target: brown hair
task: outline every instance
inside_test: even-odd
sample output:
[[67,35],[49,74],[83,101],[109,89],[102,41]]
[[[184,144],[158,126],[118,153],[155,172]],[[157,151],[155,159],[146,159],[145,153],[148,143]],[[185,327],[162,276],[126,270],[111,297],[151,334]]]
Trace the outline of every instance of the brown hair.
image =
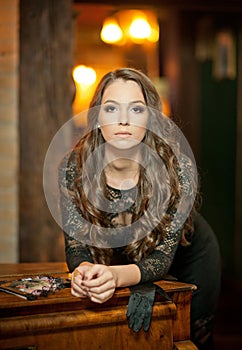
[[[125,250],[130,261],[138,261],[151,253],[164,237],[170,227],[181,198],[182,188],[178,175],[179,163],[172,149],[155,131],[161,126],[159,118],[161,114],[161,102],[159,94],[150,79],[144,74],[136,69],[128,68],[121,68],[114,71],[107,73],[100,81],[90,103],[90,108],[88,114],[87,133],[82,138],[75,148],[76,159],[78,171],[78,175],[74,184],[74,196],[75,202],[86,221],[96,227],[109,227],[110,223],[108,221],[104,211],[99,209],[103,194],[107,197],[107,188],[103,171],[103,152],[100,146],[105,142],[100,131],[95,126],[98,121],[98,115],[97,110],[101,104],[104,91],[110,84],[118,79],[126,81],[131,80],[137,83],[141,89],[146,103],[156,115],[155,124],[147,130],[143,143],[150,147],[163,163],[169,176],[170,197],[167,210],[160,221],[154,218],[155,225],[151,232],[141,239],[136,240],[126,246]],[[156,213],[162,206],[162,180],[159,169],[159,163],[155,157],[151,157],[150,154],[144,154],[144,162],[148,163],[140,173],[138,185],[138,192],[134,212],[132,215],[132,223],[137,221],[142,216],[147,217],[147,222],[153,219],[147,209],[150,204]],[[100,263],[109,264],[113,252],[113,248],[99,248],[92,246],[89,248],[95,263]],[[192,223],[192,210],[182,227],[181,244],[186,245],[189,243],[186,237],[193,230]],[[93,161],[89,168],[88,174],[85,172],[84,165],[91,154],[99,148],[101,149]],[[140,237],[138,231],[147,228],[139,226],[134,234],[135,237]],[[83,224],[82,230],[84,235],[85,230],[90,230],[90,226]],[[91,196],[91,192],[96,194],[89,202],[87,192]],[[83,175],[87,178],[86,185],[82,183]],[[155,204],[151,199],[156,192],[156,199]],[[154,189],[153,183],[157,184]]]

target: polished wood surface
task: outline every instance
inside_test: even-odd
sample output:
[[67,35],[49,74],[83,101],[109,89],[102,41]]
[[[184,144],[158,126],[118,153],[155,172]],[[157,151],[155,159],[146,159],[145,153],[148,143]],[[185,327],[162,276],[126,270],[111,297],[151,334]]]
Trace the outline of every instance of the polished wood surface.
[[[173,302],[166,301],[158,295],[153,309],[151,326],[149,332],[140,331],[136,333],[129,329],[126,314],[127,306],[130,293],[128,288],[117,289],[113,297],[104,304],[96,304],[87,299],[82,299],[71,296],[69,288],[58,291],[46,297],[42,297],[32,302],[0,291],[0,349],[14,349],[14,347],[33,346],[39,349],[65,349],[69,348],[78,349],[125,349],[129,347],[135,350],[141,347],[148,350],[159,348],[170,350],[175,342],[179,344],[190,339],[190,303],[192,291],[195,287],[191,285],[169,281],[159,281],[158,284],[172,297]],[[21,264],[0,264],[0,280],[6,281],[40,274],[44,274],[66,278],[70,276],[65,263],[23,263]]]

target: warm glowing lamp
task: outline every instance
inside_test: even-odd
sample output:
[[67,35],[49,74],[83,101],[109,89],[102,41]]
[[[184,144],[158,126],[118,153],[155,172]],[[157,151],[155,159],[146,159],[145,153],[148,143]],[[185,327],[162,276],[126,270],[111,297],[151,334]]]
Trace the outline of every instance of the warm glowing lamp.
[[150,25],[145,18],[137,17],[132,21],[132,22],[129,29],[129,33],[132,38],[137,39],[144,39],[148,38],[151,34],[151,29]]
[[82,86],[89,86],[94,84],[96,80],[96,73],[94,69],[90,67],[88,67],[84,65],[80,65],[76,67],[75,67],[73,71],[73,77],[76,83],[80,84]]
[[104,21],[102,29],[100,35],[102,41],[109,44],[115,44],[122,45],[126,43],[131,40],[133,42],[139,44],[144,44],[148,42],[154,43],[159,40],[159,26],[157,20],[155,16],[152,12],[148,11],[132,10],[123,10],[116,13],[111,17],[109,17]]
[[110,44],[119,42],[122,39],[123,35],[122,31],[120,27],[115,19],[110,17],[105,20],[100,34],[102,41],[103,41]]

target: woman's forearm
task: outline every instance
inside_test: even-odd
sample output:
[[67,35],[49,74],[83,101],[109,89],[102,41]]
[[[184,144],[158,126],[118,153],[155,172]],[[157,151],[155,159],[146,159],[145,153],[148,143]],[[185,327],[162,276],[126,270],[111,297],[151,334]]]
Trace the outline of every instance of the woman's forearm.
[[138,266],[134,264],[129,264],[127,265],[122,265],[110,266],[110,269],[114,277],[115,281],[116,287],[125,287],[137,284],[140,282],[141,278],[141,274],[140,270]]

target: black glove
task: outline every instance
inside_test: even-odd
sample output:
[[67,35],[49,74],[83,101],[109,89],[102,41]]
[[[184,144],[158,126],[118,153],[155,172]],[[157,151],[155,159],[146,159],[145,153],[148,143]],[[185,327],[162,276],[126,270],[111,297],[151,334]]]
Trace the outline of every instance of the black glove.
[[129,327],[137,333],[142,327],[142,323],[144,326],[144,331],[148,331],[150,325],[152,313],[153,306],[155,298],[155,293],[157,292],[171,302],[171,299],[165,292],[162,288],[150,282],[141,284],[130,287],[130,292],[131,292],[129,300],[128,305],[126,316],[129,317]]

